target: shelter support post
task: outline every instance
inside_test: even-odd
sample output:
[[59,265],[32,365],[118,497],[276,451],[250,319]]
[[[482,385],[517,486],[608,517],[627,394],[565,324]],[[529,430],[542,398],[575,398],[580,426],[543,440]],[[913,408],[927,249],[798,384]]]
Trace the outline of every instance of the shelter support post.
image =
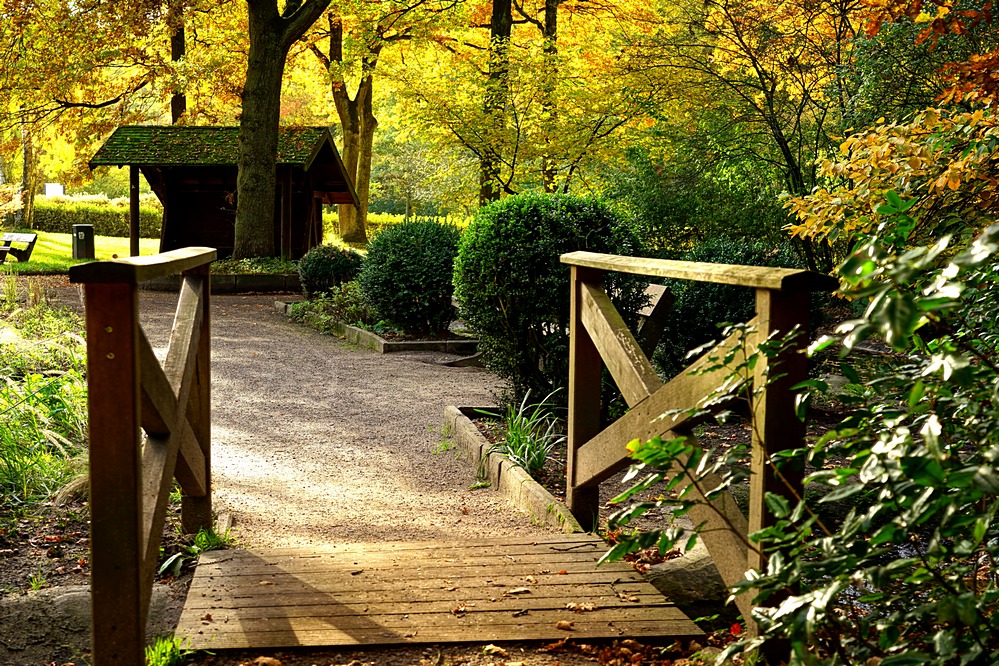
[[130,249],[130,256],[139,256],[140,252],[140,217],[139,194],[139,167],[133,164],[129,166],[129,178],[130,182],[129,193],[129,227]]

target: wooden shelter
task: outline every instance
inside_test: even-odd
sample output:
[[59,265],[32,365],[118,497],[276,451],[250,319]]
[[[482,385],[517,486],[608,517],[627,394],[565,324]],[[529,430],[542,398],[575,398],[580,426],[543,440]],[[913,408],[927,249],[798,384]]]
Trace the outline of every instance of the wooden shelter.
[[[160,246],[161,253],[187,246],[215,247],[220,257],[232,254],[234,242],[238,140],[239,127],[197,126],[123,126],[111,135],[89,163],[91,169],[100,166],[130,166],[131,238],[132,256],[138,255],[138,175],[140,171],[164,207]],[[279,131],[274,229],[274,242],[282,257],[296,259],[322,241],[322,204],[357,204],[357,198],[328,127],[283,127]]]

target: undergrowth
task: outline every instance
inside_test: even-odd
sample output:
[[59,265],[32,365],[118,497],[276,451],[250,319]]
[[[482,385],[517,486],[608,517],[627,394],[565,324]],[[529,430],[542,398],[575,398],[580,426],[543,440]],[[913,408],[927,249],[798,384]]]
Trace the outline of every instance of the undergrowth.
[[0,483],[1,505],[14,505],[41,501],[82,471],[87,434],[86,356],[82,322],[71,310],[51,306],[38,284],[28,282],[27,290],[19,290],[14,277],[7,274],[3,279],[0,295]]

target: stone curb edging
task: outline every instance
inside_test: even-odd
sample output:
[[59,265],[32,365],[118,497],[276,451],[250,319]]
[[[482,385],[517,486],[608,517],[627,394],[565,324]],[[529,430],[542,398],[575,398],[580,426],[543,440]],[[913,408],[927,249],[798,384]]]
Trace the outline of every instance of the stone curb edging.
[[499,492],[521,509],[529,513],[534,521],[566,533],[583,532],[582,528],[566,507],[521,468],[513,464],[503,455],[489,452],[490,444],[467,416],[482,411],[495,411],[495,408],[477,408],[448,405],[444,408],[445,433],[458,447],[462,458],[478,469],[484,456],[488,456],[483,470],[492,488]]
[[[228,294],[252,292],[301,292],[301,286],[298,274],[281,274],[277,275],[259,274],[211,274],[211,294]],[[180,276],[171,276],[142,283],[141,288],[150,291],[175,291],[179,289],[180,281]]]
[[[333,324],[333,329],[332,333],[352,344],[382,353],[431,351],[463,355],[475,353],[478,345],[478,339],[410,341],[390,341],[372,332],[356,327],[337,322]],[[275,305],[276,310],[290,316],[290,303],[276,300]]]

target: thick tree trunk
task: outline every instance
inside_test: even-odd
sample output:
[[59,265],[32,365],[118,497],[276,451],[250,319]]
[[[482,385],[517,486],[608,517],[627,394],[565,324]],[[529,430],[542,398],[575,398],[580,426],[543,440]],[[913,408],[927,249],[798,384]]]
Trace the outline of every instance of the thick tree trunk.
[[479,201],[481,206],[499,199],[502,189],[500,174],[500,135],[505,122],[505,111],[509,93],[509,57],[508,50],[512,27],[512,0],[493,0],[490,28],[489,67],[487,84],[483,106],[486,117],[487,127],[486,131],[487,141],[480,155],[480,190]]
[[236,234],[233,256],[237,258],[275,256],[274,231],[277,143],[280,109],[280,95],[286,52],[271,22],[255,20],[251,11],[250,26],[250,45],[239,135],[239,156],[238,160]]
[[291,44],[300,37],[325,10],[331,0],[309,0],[305,3],[289,1],[285,3],[285,16],[278,14],[277,0],[247,0],[250,45],[249,49],[246,82],[243,90],[239,140],[234,258],[275,256],[274,227],[277,145],[281,88],[286,56]]

